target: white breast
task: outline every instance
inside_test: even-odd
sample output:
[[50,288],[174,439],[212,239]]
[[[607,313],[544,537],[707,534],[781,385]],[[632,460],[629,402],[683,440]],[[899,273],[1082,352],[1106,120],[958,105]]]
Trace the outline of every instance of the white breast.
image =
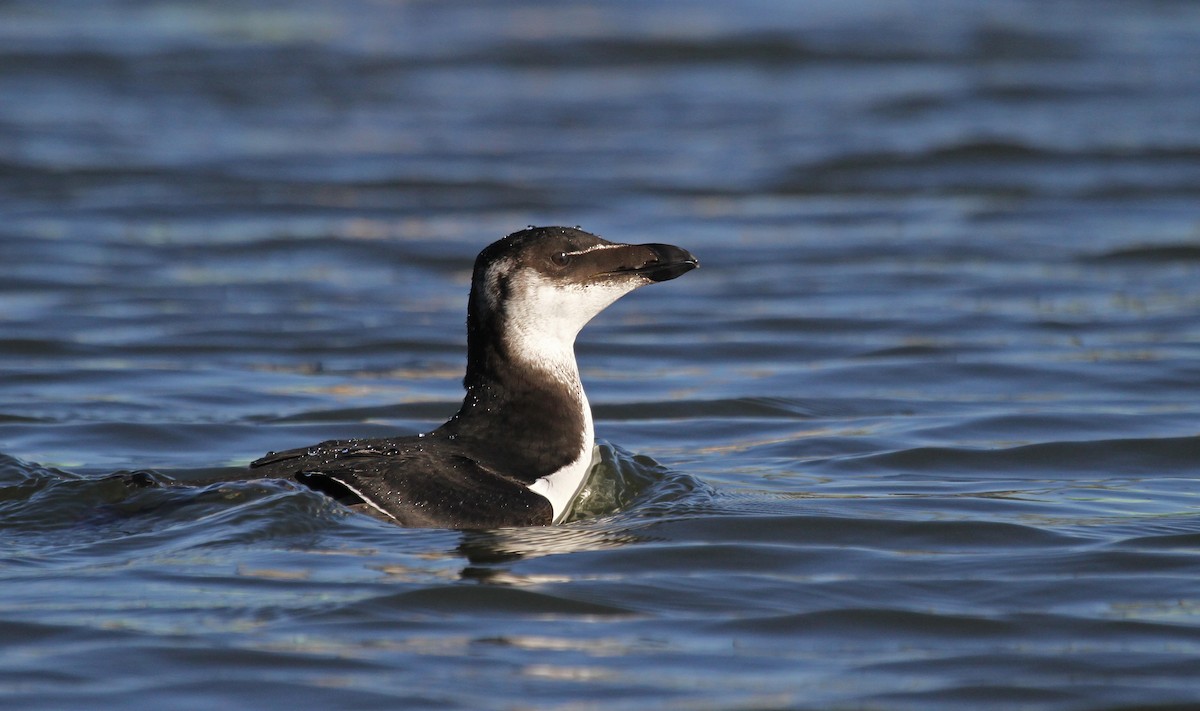
[[553,524],[560,523],[569,509],[571,503],[582,488],[593,465],[594,447],[594,431],[590,407],[581,389],[580,392],[582,400],[585,430],[581,449],[575,459],[554,473],[536,480],[528,488],[549,500],[553,509]]

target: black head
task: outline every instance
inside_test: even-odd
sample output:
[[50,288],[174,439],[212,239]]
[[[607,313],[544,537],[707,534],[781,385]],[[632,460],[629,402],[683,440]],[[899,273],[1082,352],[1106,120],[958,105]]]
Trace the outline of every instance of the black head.
[[[475,261],[468,317],[469,341],[485,338],[497,345],[502,344],[505,355],[536,364],[553,364],[559,368],[566,359],[574,370],[573,344],[577,334],[588,321],[621,296],[645,284],[673,279],[699,266],[695,257],[681,248],[664,244],[633,245],[614,243],[578,229],[563,227],[534,227],[514,233],[486,247]],[[481,344],[471,342],[471,358],[475,357]]]
[[575,283],[620,282],[630,283],[630,290],[650,281],[664,281],[675,278],[697,267],[699,262],[687,251],[672,245],[660,244],[635,245],[614,243],[578,229],[565,227],[533,227],[509,235],[485,248],[476,260],[473,286],[487,280],[489,272],[528,269],[559,284]]

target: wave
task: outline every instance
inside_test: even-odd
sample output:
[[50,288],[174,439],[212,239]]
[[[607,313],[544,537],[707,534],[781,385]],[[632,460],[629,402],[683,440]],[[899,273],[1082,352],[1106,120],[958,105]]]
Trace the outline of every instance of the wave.
[[1150,190],[1160,196],[1195,195],[1200,174],[1200,147],[1194,144],[1174,146],[1080,147],[1051,146],[1016,140],[965,137],[912,151],[880,150],[840,155],[791,168],[760,188],[777,193],[861,193],[900,194],[938,192],[982,192],[1037,196],[1068,194],[1095,198],[1133,195]]

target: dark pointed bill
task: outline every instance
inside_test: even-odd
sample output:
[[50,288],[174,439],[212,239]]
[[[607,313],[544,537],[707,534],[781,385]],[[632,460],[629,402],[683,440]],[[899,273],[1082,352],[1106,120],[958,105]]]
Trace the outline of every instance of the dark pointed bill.
[[620,250],[623,254],[622,264],[608,271],[613,274],[632,273],[638,274],[656,282],[660,282],[674,279],[700,266],[698,260],[688,251],[673,245],[663,244],[643,244],[641,245],[629,245],[627,249]]
[[647,247],[656,255],[656,260],[635,271],[657,282],[670,280],[699,267],[699,261],[689,252],[676,246],[665,244],[648,244],[643,246]]

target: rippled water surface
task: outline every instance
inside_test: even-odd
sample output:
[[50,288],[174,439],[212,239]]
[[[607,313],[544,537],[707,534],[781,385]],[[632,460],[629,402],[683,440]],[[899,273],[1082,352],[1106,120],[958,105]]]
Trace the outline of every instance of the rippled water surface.
[[[1200,700],[1200,76],[1200,5],[1190,1],[1060,2],[441,3],[389,2],[196,3],[8,0],[0,5],[0,706],[15,708],[698,709],[1038,709],[1193,708]],[[456,410],[464,359],[464,314],[471,261],[484,244],[530,223],[579,225],[617,241],[674,242],[696,253],[703,269],[626,297],[585,329],[577,348],[602,444],[600,465],[573,522],[552,528],[471,532],[401,529],[358,515],[284,481],[132,490],[107,474],[137,470],[187,483],[226,473],[265,452],[329,438],[426,431]]]

